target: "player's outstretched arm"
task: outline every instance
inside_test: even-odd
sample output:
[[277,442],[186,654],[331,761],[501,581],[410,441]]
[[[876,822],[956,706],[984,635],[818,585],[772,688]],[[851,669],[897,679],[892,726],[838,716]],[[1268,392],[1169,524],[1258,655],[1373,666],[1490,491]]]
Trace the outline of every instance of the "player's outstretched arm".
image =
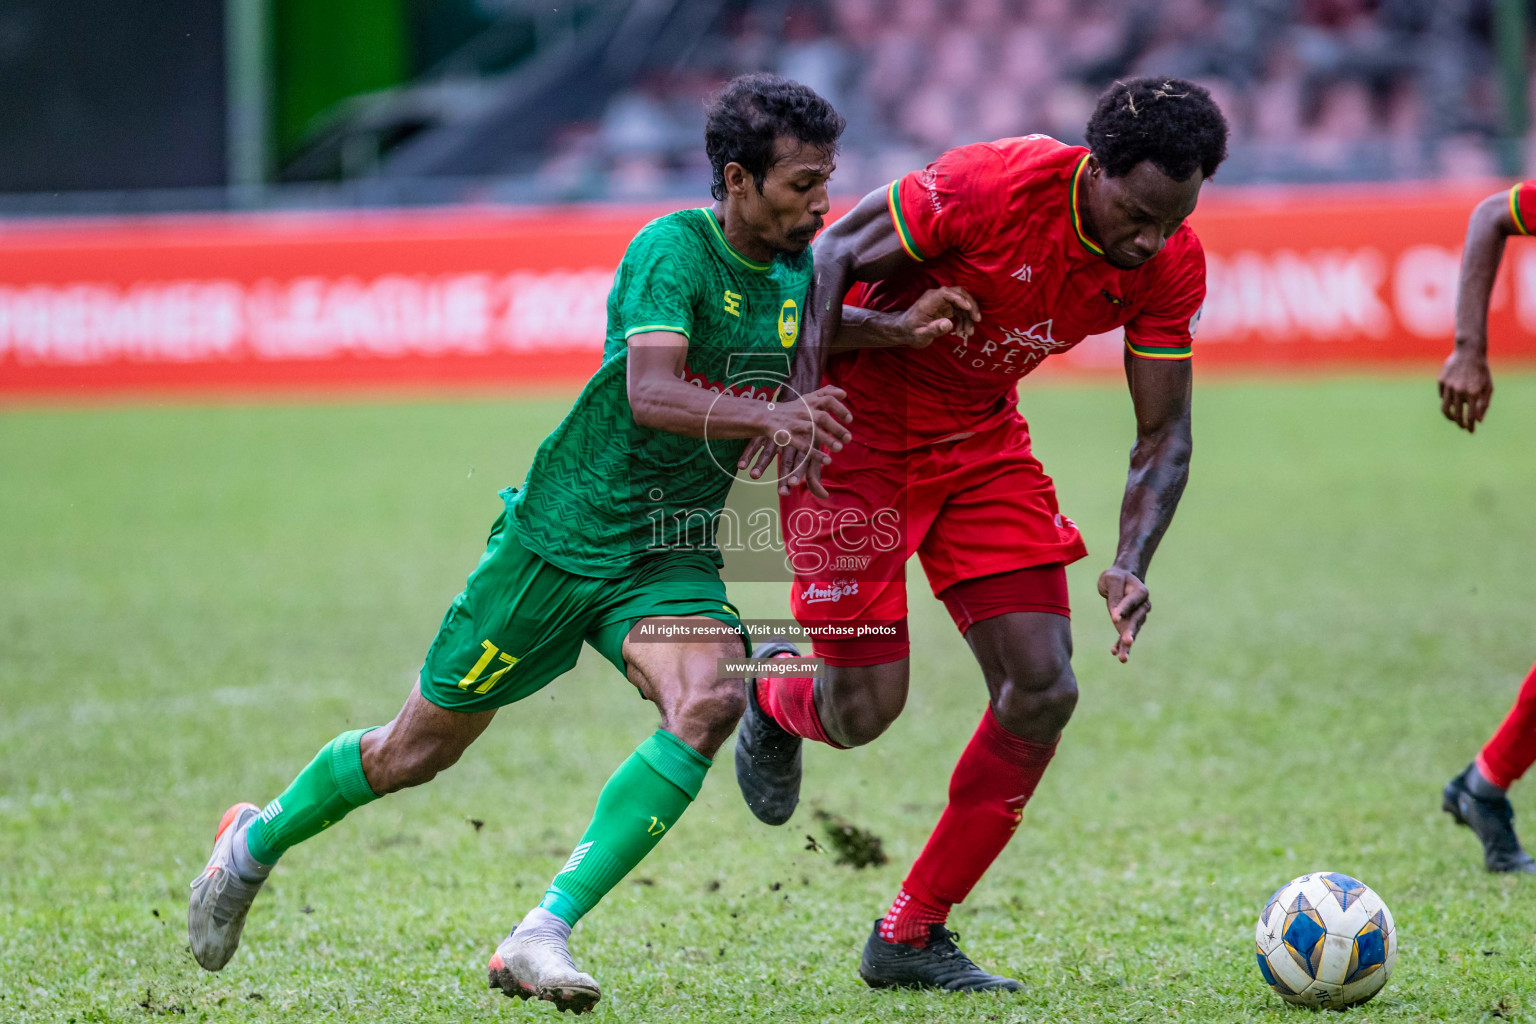
[[833,386],[806,394],[803,401],[772,402],[721,394],[691,385],[684,378],[688,341],[683,335],[669,332],[654,332],[632,336],[628,341],[626,388],[632,414],[638,425],[690,437],[720,440],[765,437],[780,449],[789,449],[827,462],[831,457],[819,447],[825,443],[834,453],[851,437],[845,424],[852,418],[842,401],[846,394]]
[[[820,381],[827,354],[838,339],[845,310],[843,299],[854,282],[878,280],[895,272],[911,260],[903,249],[888,210],[885,187],[868,193],[851,211],[831,224],[814,242],[814,273],[807,300],[807,310],[789,384],[802,393],[813,390]],[[863,326],[854,324],[855,333]]]
[[957,286],[944,286],[926,291],[906,310],[889,312],[844,305],[840,327],[831,347],[835,350],[854,348],[893,347],[925,348],[936,339],[952,334],[969,338],[980,318],[979,305],[969,292]]
[[1191,361],[1135,358],[1128,350],[1125,357],[1127,378],[1137,421],[1137,434],[1121,509],[1119,546],[1113,566],[1101,574],[1098,584],[1118,636],[1110,651],[1124,663],[1151,608],[1149,591],[1144,582],[1149,563],[1172,519],[1187,482],[1192,447],[1191,424]]
[[[870,191],[851,211],[831,224],[814,242],[814,270],[790,376],[782,396],[809,395],[820,385],[828,354],[839,338],[844,316],[843,298],[855,281],[872,281],[888,276],[909,261],[888,212],[885,188]],[[812,490],[820,494],[819,461],[804,461],[802,456],[791,449],[783,452],[780,468],[780,494],[785,494],[803,481],[813,481]],[[777,452],[770,446],[754,446],[745,453],[740,465],[759,478]],[[860,314],[860,322],[852,325],[854,332],[865,331],[867,337],[888,326],[877,320],[864,320]]]
[[1488,361],[1487,317],[1491,292],[1502,258],[1507,237],[1521,232],[1511,208],[1511,191],[1501,191],[1477,204],[1470,218],[1463,251],[1456,309],[1454,350],[1444,365],[1437,381],[1444,416],[1469,432],[1474,432],[1477,424],[1485,418],[1493,389]]

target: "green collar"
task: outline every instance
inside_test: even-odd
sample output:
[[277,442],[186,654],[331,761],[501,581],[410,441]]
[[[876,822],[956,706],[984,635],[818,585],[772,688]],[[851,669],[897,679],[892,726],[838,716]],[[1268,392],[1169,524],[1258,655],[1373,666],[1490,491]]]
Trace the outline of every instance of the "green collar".
[[712,230],[713,234],[728,257],[747,269],[757,273],[768,273],[772,268],[772,262],[763,263],[749,259],[730,244],[724,235],[722,227],[715,217],[710,207],[701,207],[700,211],[704,216]]

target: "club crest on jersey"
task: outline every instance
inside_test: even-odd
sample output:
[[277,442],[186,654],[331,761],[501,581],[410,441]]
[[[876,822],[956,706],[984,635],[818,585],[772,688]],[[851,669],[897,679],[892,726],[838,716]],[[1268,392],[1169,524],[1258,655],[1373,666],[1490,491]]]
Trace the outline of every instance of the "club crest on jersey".
[[799,324],[798,307],[794,300],[790,299],[784,302],[781,308],[778,319],[778,334],[782,347],[791,348],[797,340]]

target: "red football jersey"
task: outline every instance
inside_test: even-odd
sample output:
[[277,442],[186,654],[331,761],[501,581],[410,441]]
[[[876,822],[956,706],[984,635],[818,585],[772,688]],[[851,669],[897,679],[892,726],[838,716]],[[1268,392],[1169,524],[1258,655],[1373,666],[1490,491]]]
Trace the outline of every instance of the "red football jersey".
[[930,288],[947,285],[966,288],[980,304],[982,320],[969,340],[947,335],[924,349],[864,349],[832,356],[825,380],[848,391],[858,441],[876,448],[896,451],[993,426],[1017,413],[1017,381],[1050,355],[1070,349],[1086,337],[1125,326],[1128,350],[1142,358],[1187,359],[1205,295],[1205,262],[1202,248],[1189,226],[1180,227],[1161,252],[1134,270],[1120,270],[1104,260],[1102,248],[1082,230],[1077,193],[1089,151],[1038,135],[954,148],[923,170],[906,175],[888,187],[889,214],[912,263],[884,280],[854,287],[847,302],[879,310],[903,310]]

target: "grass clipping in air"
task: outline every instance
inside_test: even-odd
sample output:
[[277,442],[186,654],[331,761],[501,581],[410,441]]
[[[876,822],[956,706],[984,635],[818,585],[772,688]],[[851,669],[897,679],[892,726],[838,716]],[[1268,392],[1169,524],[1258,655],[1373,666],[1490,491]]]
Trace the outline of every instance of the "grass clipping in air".
[[822,809],[817,809],[814,813],[816,818],[823,826],[838,864],[859,868],[884,865],[888,860],[880,837],[872,832],[855,825],[840,816]]

